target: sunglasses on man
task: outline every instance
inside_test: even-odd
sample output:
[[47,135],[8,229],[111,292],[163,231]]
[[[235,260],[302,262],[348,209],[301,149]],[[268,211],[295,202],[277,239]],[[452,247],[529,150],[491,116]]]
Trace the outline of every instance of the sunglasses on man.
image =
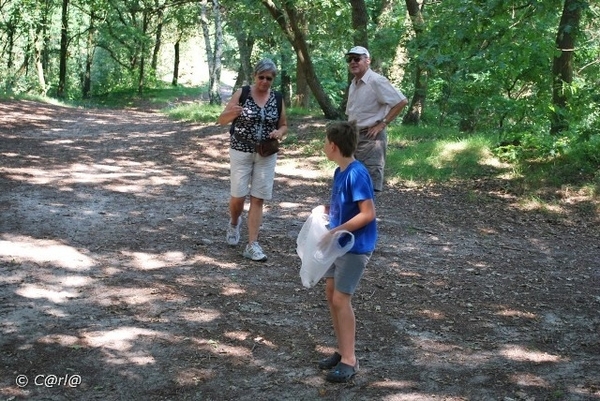
[[347,56],[346,58],[346,62],[349,63],[354,62],[359,63],[362,58],[362,56]]

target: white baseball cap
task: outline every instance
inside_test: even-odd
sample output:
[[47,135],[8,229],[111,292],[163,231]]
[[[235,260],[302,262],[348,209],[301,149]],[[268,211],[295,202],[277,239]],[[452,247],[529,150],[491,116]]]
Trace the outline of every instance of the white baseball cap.
[[361,46],[354,46],[356,47],[352,47],[346,54],[346,55],[355,54],[360,55],[364,55],[368,58],[370,58],[370,56],[369,51],[365,48]]

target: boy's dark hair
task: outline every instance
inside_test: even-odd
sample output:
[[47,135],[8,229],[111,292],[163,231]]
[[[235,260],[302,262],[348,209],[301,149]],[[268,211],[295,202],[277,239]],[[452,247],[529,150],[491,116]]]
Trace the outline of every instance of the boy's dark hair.
[[334,122],[328,125],[326,129],[326,136],[328,140],[336,145],[340,150],[342,156],[349,157],[353,155],[356,150],[358,141],[358,130],[356,121],[340,121],[338,122]]

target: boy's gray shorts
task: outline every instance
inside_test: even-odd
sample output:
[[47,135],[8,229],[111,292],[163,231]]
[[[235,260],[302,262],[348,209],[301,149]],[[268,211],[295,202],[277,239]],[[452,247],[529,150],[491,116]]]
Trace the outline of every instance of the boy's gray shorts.
[[366,254],[358,254],[348,253],[336,259],[331,267],[325,272],[324,278],[333,278],[335,290],[346,294],[353,295],[365,270],[367,264],[373,252]]

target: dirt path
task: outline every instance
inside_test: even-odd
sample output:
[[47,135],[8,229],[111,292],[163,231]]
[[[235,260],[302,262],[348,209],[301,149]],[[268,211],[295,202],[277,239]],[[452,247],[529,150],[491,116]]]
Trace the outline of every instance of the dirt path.
[[[350,385],[328,384],[314,363],[335,345],[321,286],[308,290],[301,286],[294,239],[311,208],[327,200],[329,173],[316,168],[321,156],[306,159],[288,144],[278,164],[275,198],[268,204],[261,240],[270,260],[262,265],[241,258],[241,249],[224,246],[222,225],[227,219],[228,169],[226,128],[172,122],[153,112],[69,109],[26,101],[0,103],[0,398],[4,400],[468,400],[600,400],[600,233],[598,216],[581,214],[586,206],[574,199],[561,203],[559,212],[527,210],[514,199],[479,182],[462,186],[390,187],[377,200],[381,240],[354,302],[357,316],[357,351],[362,370]],[[295,123],[290,132],[300,134],[311,127]]]

